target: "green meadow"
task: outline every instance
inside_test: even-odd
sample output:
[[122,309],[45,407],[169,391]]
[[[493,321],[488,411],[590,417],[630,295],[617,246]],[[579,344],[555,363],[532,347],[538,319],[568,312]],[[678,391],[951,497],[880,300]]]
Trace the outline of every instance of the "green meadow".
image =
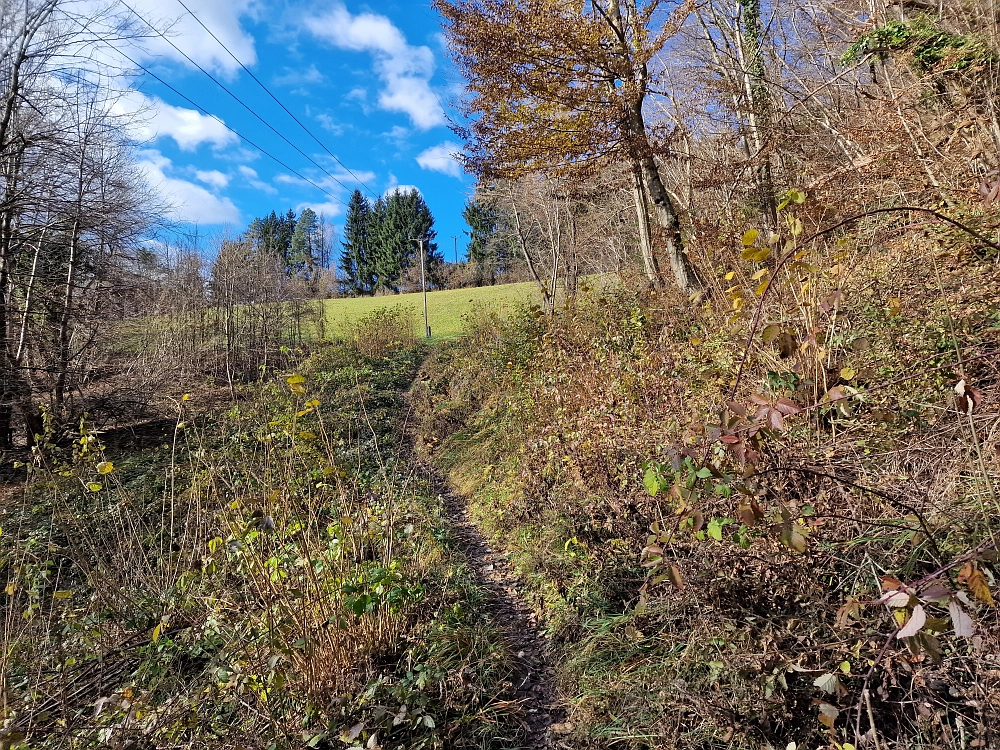
[[[520,304],[539,301],[539,294],[536,284],[524,283],[428,292],[427,299],[429,324],[432,332],[432,341],[457,337],[463,329],[463,316],[478,307],[506,312],[511,312]],[[378,308],[402,306],[413,310],[417,335],[423,332],[423,304],[420,292],[388,296],[331,299],[325,301],[325,313],[328,337],[342,334],[355,322]]]

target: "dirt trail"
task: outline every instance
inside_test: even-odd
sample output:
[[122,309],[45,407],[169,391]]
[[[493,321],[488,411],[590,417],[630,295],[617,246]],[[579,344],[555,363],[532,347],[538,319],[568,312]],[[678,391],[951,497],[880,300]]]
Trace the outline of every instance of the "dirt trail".
[[554,669],[551,662],[552,644],[545,635],[541,623],[521,596],[518,589],[519,583],[505,556],[490,546],[471,517],[465,499],[450,489],[435,470],[423,463],[422,467],[443,499],[458,548],[467,558],[477,584],[486,594],[488,611],[493,625],[502,633],[512,657],[515,699],[524,705],[527,724],[520,748],[528,749],[575,750],[561,738],[569,729],[554,686]]

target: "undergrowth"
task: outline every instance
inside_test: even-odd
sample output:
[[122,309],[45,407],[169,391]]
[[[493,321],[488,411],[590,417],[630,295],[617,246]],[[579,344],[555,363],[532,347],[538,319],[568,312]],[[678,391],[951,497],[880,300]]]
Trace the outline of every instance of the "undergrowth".
[[514,560],[531,597],[562,647],[558,672],[576,747],[687,748],[847,747],[900,748],[994,747],[1000,722],[1000,630],[995,603],[1000,476],[1000,314],[997,264],[956,231],[901,231],[890,217],[866,227],[879,241],[865,244],[849,233],[801,244],[804,194],[792,191],[782,205],[786,226],[782,234],[750,231],[743,236],[741,264],[719,264],[727,295],[695,306],[668,293],[609,288],[585,291],[551,318],[530,309],[508,321],[485,313],[468,318],[466,338],[432,353],[412,390],[423,449],[470,498],[482,526]]
[[177,747],[328,748],[516,747],[522,709],[508,700],[511,672],[505,647],[482,612],[483,596],[452,543],[441,500],[405,457],[400,427],[407,414],[402,396],[425,352],[413,337],[408,311],[378,310],[357,324],[346,341],[320,350],[265,386],[242,389],[238,403],[197,420],[189,396],[179,401],[173,439],[147,452],[115,455],[83,421],[71,441],[52,439],[36,448],[25,485],[4,502],[0,566],[3,574],[3,748]]

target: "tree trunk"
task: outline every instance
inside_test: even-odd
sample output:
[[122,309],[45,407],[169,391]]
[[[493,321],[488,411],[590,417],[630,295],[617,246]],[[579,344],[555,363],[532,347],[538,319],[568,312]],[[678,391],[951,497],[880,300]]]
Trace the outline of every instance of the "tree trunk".
[[648,205],[642,183],[641,170],[633,170],[633,194],[637,215],[640,245],[640,250],[647,277],[654,288],[662,288],[662,277],[654,254],[650,231],[648,209]]
[[73,296],[80,230],[80,218],[74,221],[70,244],[70,248],[64,293],[63,306],[60,318],[58,336],[58,349],[57,376],[54,391],[54,403],[60,405],[64,404],[67,375],[71,359],[70,346],[70,325],[72,317]]
[[[665,254],[677,285],[682,291],[691,294],[703,291],[704,287],[685,251],[680,226],[679,217],[663,184],[654,158],[650,152],[638,158],[638,166],[646,192],[652,203],[657,222],[664,232]],[[641,134],[642,140],[646,140],[644,129]]]

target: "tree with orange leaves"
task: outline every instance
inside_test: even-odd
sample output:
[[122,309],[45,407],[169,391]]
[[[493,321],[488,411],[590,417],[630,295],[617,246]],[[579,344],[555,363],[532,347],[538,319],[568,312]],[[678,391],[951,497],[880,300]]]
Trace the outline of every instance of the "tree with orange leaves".
[[[676,30],[687,11],[687,3],[669,3],[665,0],[435,0],[434,5],[446,20],[446,32],[455,61],[465,77],[470,95],[459,105],[471,124],[462,134],[467,142],[466,167],[482,179],[513,179],[532,172],[587,173],[616,160],[626,159],[632,168],[640,217],[640,235],[645,237],[646,199],[665,235],[665,254],[678,286],[686,292],[698,292],[703,286],[684,250],[678,214],[661,179],[644,114],[644,103],[653,83],[649,63]],[[642,244],[647,274],[656,286],[661,284],[661,270],[647,239]]]

